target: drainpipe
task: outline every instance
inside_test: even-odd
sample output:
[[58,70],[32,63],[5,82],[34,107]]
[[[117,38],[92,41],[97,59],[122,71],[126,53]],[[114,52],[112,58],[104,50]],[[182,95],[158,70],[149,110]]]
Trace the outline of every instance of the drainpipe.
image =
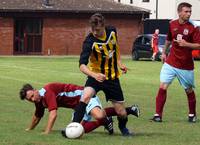
[[48,8],[53,8],[53,4],[50,4],[49,0],[43,0],[42,6]]
[[156,0],[156,19],[158,19],[158,0]]
[[44,0],[43,3],[44,1],[44,5],[49,6],[49,0]]

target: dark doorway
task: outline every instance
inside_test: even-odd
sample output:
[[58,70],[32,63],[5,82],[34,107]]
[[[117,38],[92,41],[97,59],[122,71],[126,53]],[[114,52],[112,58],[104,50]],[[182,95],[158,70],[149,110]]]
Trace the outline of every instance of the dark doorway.
[[16,19],[15,22],[15,27],[14,44],[14,54],[41,54],[42,50],[42,21],[41,19],[37,19],[33,18],[29,19],[24,18],[22,19]]

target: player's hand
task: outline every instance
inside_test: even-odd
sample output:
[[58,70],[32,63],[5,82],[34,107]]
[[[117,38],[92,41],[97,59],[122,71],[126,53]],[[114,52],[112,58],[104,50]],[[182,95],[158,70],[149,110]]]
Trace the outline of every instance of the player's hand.
[[162,63],[164,63],[166,60],[166,54],[164,53],[162,53],[161,58]]
[[122,71],[122,73],[125,73],[123,74],[127,73],[128,69],[123,63],[122,65],[121,63],[120,68]]
[[182,47],[186,47],[187,46],[187,42],[183,39],[179,40],[174,39],[174,42],[178,43],[178,45]]
[[96,73],[95,77],[94,78],[99,82],[103,82],[106,78],[106,76],[104,74],[100,73]]

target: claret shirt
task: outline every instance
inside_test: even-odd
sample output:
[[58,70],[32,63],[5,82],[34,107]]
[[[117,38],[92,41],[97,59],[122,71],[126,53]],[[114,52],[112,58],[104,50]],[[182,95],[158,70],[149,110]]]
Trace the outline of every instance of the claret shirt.
[[79,102],[81,96],[83,92],[84,87],[75,85],[73,84],[55,83],[50,83],[46,85],[41,89],[39,91],[40,97],[42,97],[41,101],[39,103],[35,103],[36,110],[35,111],[35,115],[38,117],[42,117],[44,114],[45,107],[46,109],[47,107],[49,111],[56,109],[59,107],[71,108],[75,108],[75,107]]
[[167,40],[172,42],[172,46],[170,50],[169,56],[167,58],[166,63],[167,63],[174,67],[181,69],[188,70],[192,70],[194,69],[194,65],[192,55],[192,50],[191,48],[183,47],[179,46],[174,40],[174,39],[178,40],[183,39],[191,43],[199,43],[200,45],[200,35],[199,28],[194,26],[190,21],[189,23],[189,21],[183,24],[180,24],[178,20],[174,20],[170,22],[170,24],[167,39]]

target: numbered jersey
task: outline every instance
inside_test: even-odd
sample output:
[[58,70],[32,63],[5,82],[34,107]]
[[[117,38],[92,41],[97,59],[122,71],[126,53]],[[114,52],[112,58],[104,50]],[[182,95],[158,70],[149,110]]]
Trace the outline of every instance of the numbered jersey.
[[200,35],[199,28],[195,28],[195,27],[192,23],[188,22],[184,23],[185,24],[180,24],[178,20],[174,20],[170,22],[170,25],[167,40],[172,42],[172,46],[170,50],[170,53],[166,61],[170,65],[180,69],[191,70],[195,69],[194,68],[193,60],[192,55],[192,50],[191,48],[183,47],[179,46],[177,42],[173,41],[175,40],[179,40],[183,39],[188,42],[193,43],[200,43]]

